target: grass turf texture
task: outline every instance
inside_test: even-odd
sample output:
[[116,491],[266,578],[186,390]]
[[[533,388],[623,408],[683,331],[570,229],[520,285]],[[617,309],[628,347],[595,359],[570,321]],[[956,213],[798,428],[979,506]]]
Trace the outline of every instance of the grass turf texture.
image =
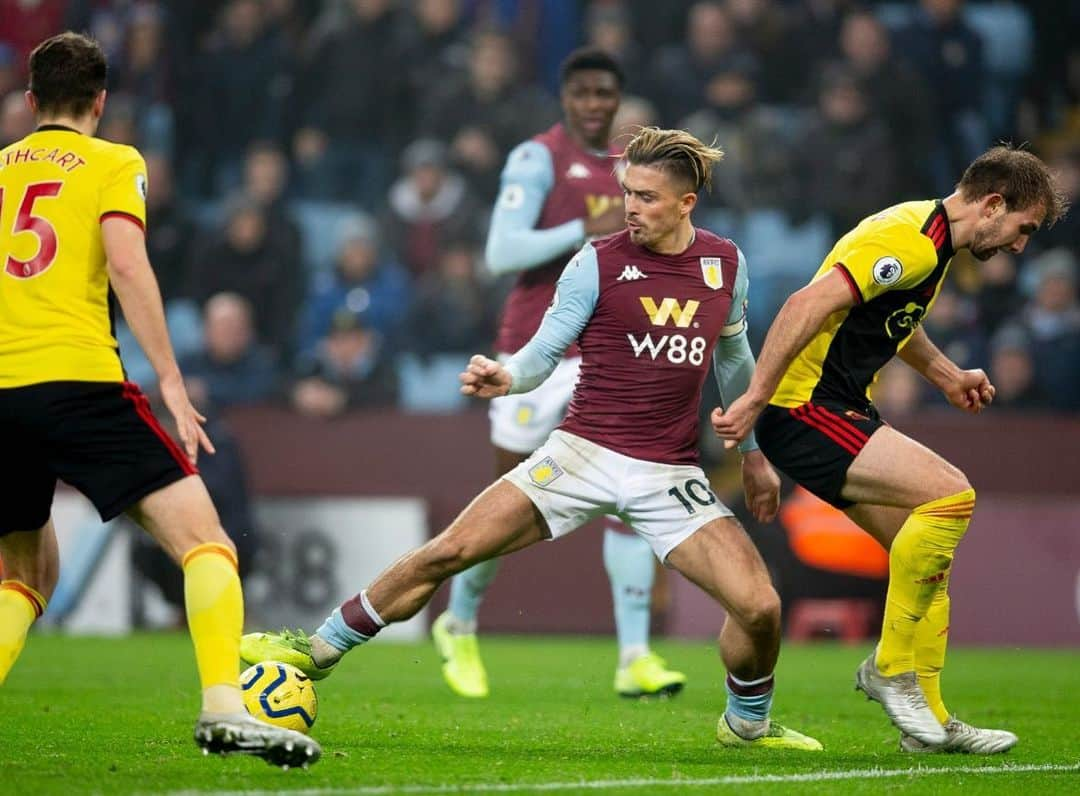
[[[480,643],[491,681],[492,697],[472,702],[454,697],[443,683],[433,645],[375,643],[348,656],[331,678],[317,684],[321,709],[313,734],[324,746],[324,760],[310,770],[284,772],[247,758],[203,758],[190,738],[198,702],[191,646],[185,635],[158,634],[111,640],[33,635],[0,694],[0,779],[5,792],[26,794],[281,791],[381,793],[469,792],[479,786],[496,786],[479,792],[536,792],[529,784],[560,793],[582,792],[573,782],[613,782],[588,792],[610,794],[738,792],[871,793],[901,789],[923,793],[1080,792],[1080,653],[1069,651],[951,649],[944,684],[948,704],[972,723],[1013,729],[1022,741],[1009,755],[982,758],[960,755],[907,755],[897,751],[897,737],[880,708],[853,691],[853,672],[869,647],[787,645],[781,654],[775,718],[822,740],[825,753],[723,750],[714,742],[714,729],[725,700],[720,664],[712,644],[659,641],[656,648],[690,677],[686,691],[675,699],[648,702],[617,699],[612,689],[614,646],[610,639],[485,637]],[[841,772],[839,780],[766,782],[754,778]],[[1000,771],[1006,767],[1058,766],[1072,770]],[[911,768],[956,770],[915,776],[895,772]],[[857,773],[873,769],[894,772],[881,779]]]

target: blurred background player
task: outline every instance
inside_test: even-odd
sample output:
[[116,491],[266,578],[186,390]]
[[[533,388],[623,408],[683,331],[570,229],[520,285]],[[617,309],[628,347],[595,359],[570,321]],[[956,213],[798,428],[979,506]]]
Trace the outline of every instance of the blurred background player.
[[[461,375],[463,394],[486,398],[529,392],[554,373],[568,347],[580,340],[582,367],[566,417],[540,448],[473,500],[444,532],[385,569],[368,588],[336,608],[312,637],[286,631],[245,635],[240,652],[247,663],[275,660],[293,663],[314,679],[328,676],[348,650],[366,643],[390,622],[404,621],[421,610],[444,580],[478,562],[570,533],[601,515],[617,513],[650,547],[656,557],[697,585],[728,611],[718,643],[726,671],[727,706],[717,725],[716,738],[723,746],[820,751],[820,742],[770,720],[780,639],[780,603],[764,563],[743,528],[713,492],[699,464],[698,443],[700,394],[712,361],[722,402],[743,394],[755,368],[746,331],[747,263],[734,242],[692,225],[691,214],[722,153],[683,131],[645,128],[630,142],[622,159],[627,230],[583,247],[567,265],[555,288],[555,298],[537,333],[504,364],[476,354]],[[780,480],[751,437],[740,444],[745,500],[756,520],[767,521],[776,515]]]
[[[519,273],[504,307],[495,347],[498,356],[506,360],[532,337],[551,303],[556,282],[569,256],[586,240],[622,229],[625,223],[621,188],[613,171],[618,148],[611,143],[612,123],[619,105],[623,79],[621,68],[609,54],[585,47],[570,54],[561,67],[562,122],[512,150],[504,169],[486,248],[488,268],[496,274]],[[619,654],[614,686],[617,693],[626,697],[677,693],[686,682],[684,674],[667,669],[665,662],[649,649],[650,605],[656,566],[649,545],[640,537],[615,530],[622,527],[617,518],[608,517],[602,552],[612,589]],[[496,476],[509,472],[543,443],[565,415],[582,361],[577,346],[572,344],[550,378],[531,392],[493,399],[490,410],[491,440],[496,449]],[[431,631],[444,662],[443,675],[454,692],[467,697],[487,697],[489,684],[476,641],[478,607],[499,566],[494,558],[457,575],[452,581],[448,608],[434,623]]]
[[1046,165],[1029,152],[998,145],[971,162],[953,193],[944,199],[901,203],[866,219],[838,241],[808,286],[792,294],[770,327],[750,389],[725,412],[714,411],[713,428],[726,440],[741,440],[757,422],[758,440],[771,462],[815,495],[839,508],[890,551],[890,577],[880,642],[856,672],[857,687],[879,703],[902,733],[901,748],[907,751],[941,750],[988,754],[1006,751],[1018,742],[1013,732],[976,728],[952,716],[943,703],[940,684],[949,628],[948,582],[954,551],[966,532],[975,508],[975,493],[964,473],[937,454],[883,422],[867,391],[881,370],[895,355],[940,390],[954,407],[976,414],[993,402],[995,389],[982,369],[962,369],[933,344],[921,324],[937,299],[954,254],[965,249],[981,263],[1003,250],[1019,255],[1040,226],[1053,224],[1067,209]]
[[[105,522],[124,512],[145,528],[183,569],[186,611],[203,691],[194,740],[204,751],[251,754],[284,766],[307,765],[321,755],[319,745],[304,735],[257,721],[246,712],[238,681],[237,658],[243,619],[243,600],[234,546],[225,533],[194,463],[200,447],[215,452],[184,386],[165,325],[162,301],[145,249],[146,165],[136,149],[93,138],[105,106],[106,58],[96,40],[68,32],[43,41],[30,55],[30,89],[26,97],[37,118],[37,130],[0,151],[1,249],[9,254],[0,282],[0,432],[20,461],[0,484],[0,554],[8,577],[0,585],[0,683],[5,679],[23,647],[29,627],[44,611],[59,576],[58,544],[50,513],[56,482],[61,478],[89,497]],[[113,294],[157,374],[164,404],[175,419],[183,450],[159,426],[138,386],[126,380],[113,331]]]

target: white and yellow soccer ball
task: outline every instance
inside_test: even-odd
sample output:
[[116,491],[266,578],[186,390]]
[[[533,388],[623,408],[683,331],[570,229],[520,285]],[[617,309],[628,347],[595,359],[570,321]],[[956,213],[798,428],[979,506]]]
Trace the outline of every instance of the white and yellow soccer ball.
[[305,733],[309,732],[315,721],[318,710],[318,698],[311,680],[297,668],[289,664],[275,661],[266,661],[250,667],[240,675],[241,689],[248,712],[256,718],[277,726]]

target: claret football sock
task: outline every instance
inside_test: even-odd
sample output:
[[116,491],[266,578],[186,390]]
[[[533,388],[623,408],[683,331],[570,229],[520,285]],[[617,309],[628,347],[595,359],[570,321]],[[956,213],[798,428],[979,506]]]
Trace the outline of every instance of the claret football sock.
[[606,529],[604,534],[603,559],[612,590],[617,638],[620,652],[620,667],[625,667],[648,652],[650,620],[651,593],[655,576],[655,558],[649,543],[640,537]]
[[926,615],[939,589],[946,584],[954,552],[967,529],[975,506],[975,493],[972,488],[956,494],[922,504],[913,510],[895,538],[890,551],[890,576],[881,639],[877,649],[876,666],[882,675],[889,677],[915,670],[915,637],[917,625]]
[[917,623],[914,640],[914,661],[920,687],[931,710],[943,725],[948,722],[950,715],[943,701],[941,694],[940,676],[944,665],[948,638],[950,603],[947,589],[948,583],[947,578],[934,596],[926,616]]
[[244,712],[238,681],[239,645],[243,622],[243,600],[235,553],[227,546],[215,543],[204,543],[193,548],[183,557],[185,600],[189,629],[192,639],[203,692],[203,710],[212,713],[227,713]]
[[[375,636],[386,624],[371,605],[365,589],[337,608],[323,623],[312,638],[312,657],[317,666],[324,667],[335,662],[346,652],[352,648],[365,643]],[[326,647],[321,644],[317,646],[318,641],[325,642]]]
[[745,682],[729,673],[726,679],[727,705],[725,712],[729,725],[739,736],[749,740],[762,735],[768,730],[768,724],[775,684],[775,679],[773,674]]
[[475,633],[478,609],[485,593],[497,573],[499,566],[498,558],[476,564],[452,578],[448,609],[455,625],[452,632],[462,634]]
[[23,648],[28,631],[33,622],[44,613],[46,606],[46,599],[33,588],[19,581],[13,579],[0,581],[0,685],[3,683]]

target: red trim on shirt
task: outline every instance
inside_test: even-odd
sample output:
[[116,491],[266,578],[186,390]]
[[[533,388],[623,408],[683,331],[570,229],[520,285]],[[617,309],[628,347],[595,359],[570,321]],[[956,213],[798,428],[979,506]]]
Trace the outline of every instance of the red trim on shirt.
[[858,285],[851,274],[843,263],[836,262],[833,267],[839,271],[846,281],[853,295],[857,304],[861,304],[864,300]]
[[117,217],[126,219],[137,225],[145,234],[145,224],[139,217],[133,214],[122,211],[108,211],[100,216],[99,222],[103,222],[108,218]]

